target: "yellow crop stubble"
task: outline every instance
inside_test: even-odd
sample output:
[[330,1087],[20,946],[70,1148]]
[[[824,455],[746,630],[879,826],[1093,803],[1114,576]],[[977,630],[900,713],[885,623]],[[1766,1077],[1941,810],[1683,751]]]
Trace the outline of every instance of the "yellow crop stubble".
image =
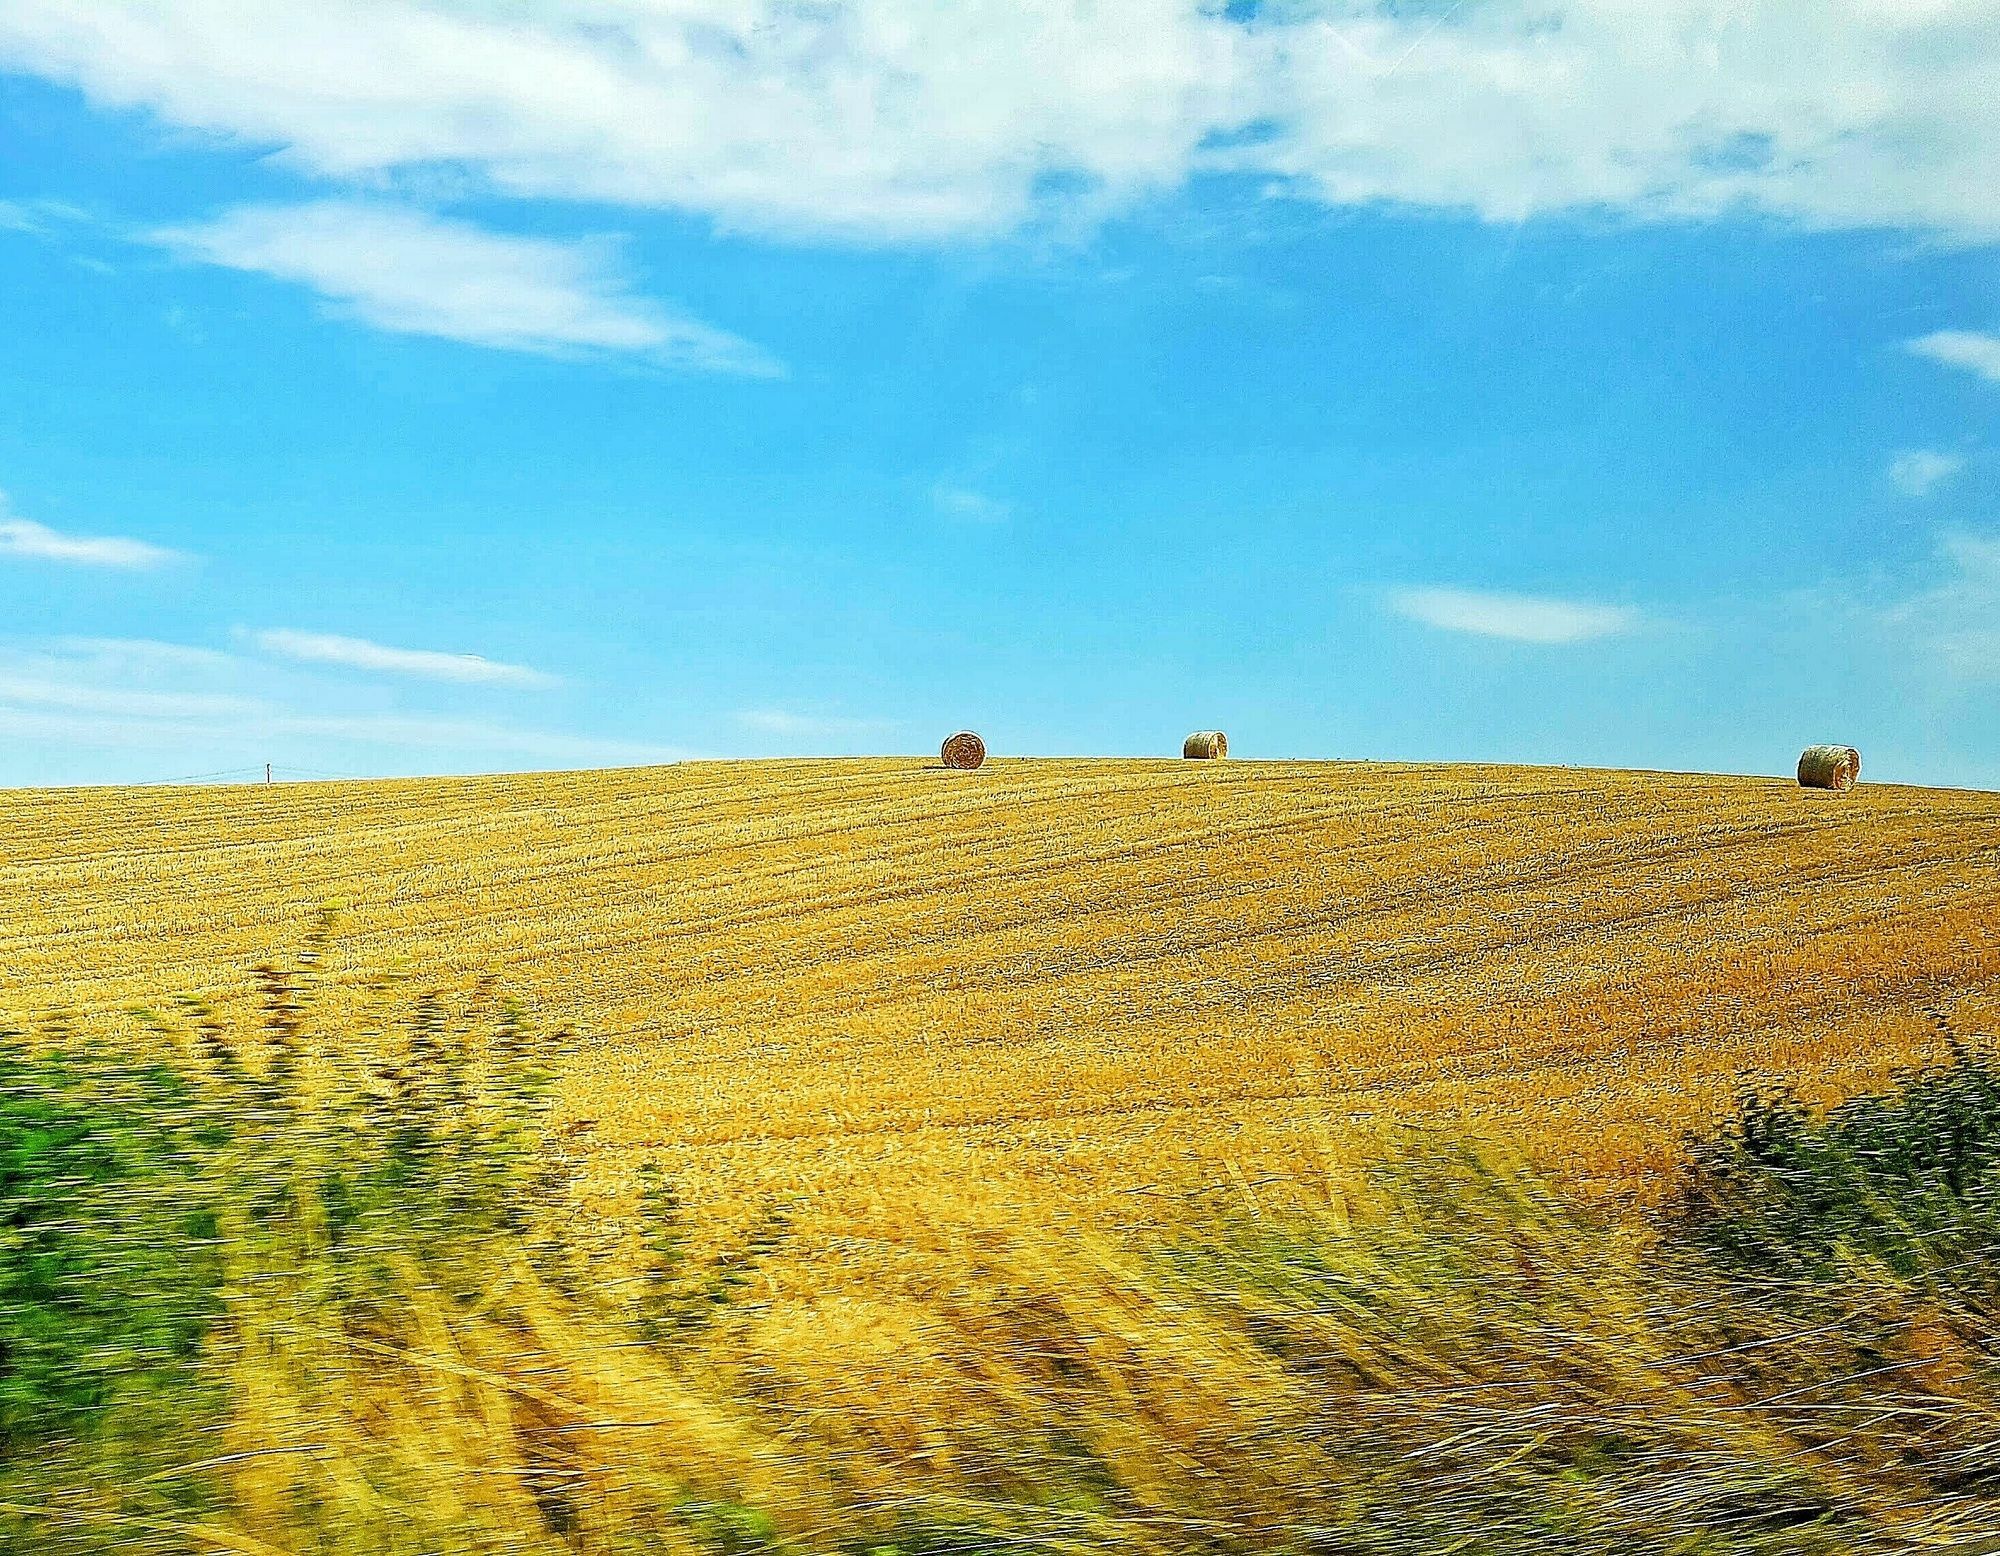
[[247,967],[294,946],[319,903],[347,904],[331,998],[387,969],[448,986],[492,975],[550,1023],[578,1027],[561,1094],[566,1118],[590,1122],[587,1192],[608,1211],[626,1205],[641,1160],[660,1163],[698,1216],[722,1227],[782,1198],[798,1233],[785,1284],[929,1282],[980,1226],[1151,1224],[1187,1193],[1316,1182],[1403,1128],[1501,1135],[1572,1179],[1641,1189],[1682,1127],[1703,1120],[1743,1075],[1783,1076],[1825,1096],[1871,1082],[1939,1042],[1933,1011],[1989,1022],[2000,961],[2000,795],[1866,786],[1845,797],[1803,793],[1789,781],[1580,771],[1346,764],[995,760],[975,775],[879,760],[712,764],[592,773],[270,787],[19,792],[0,797],[0,1010],[19,1020],[62,1008],[88,1024],[177,992],[247,1003]]

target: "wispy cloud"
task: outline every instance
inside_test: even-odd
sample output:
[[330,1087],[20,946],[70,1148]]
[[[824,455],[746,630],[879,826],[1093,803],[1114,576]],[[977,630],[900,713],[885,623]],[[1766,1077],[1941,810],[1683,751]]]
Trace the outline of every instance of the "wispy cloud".
[[0,65],[73,84],[94,101],[277,150],[291,167],[363,185],[439,169],[507,194],[680,208],[734,229],[921,241],[1120,209],[1216,168],[1244,173],[1325,205],[1446,209],[1504,222],[1551,212],[1614,210],[1643,219],[1710,218],[1751,209],[1819,229],[1904,227],[1975,243],[2000,237],[1991,173],[2000,149],[1991,0],[1844,7],[1520,0],[1414,5],[1374,0],[1236,7],[1143,0],[1077,5],[939,5],[927,0],[830,5],[616,3],[495,7],[454,0],[174,0],[11,0],[0,8]]
[[822,735],[848,735],[894,728],[894,721],[888,720],[805,713],[778,708],[741,709],[733,715],[736,722],[745,727],[762,733],[791,736]]
[[1603,638],[1629,631],[1639,623],[1638,613],[1626,607],[1542,597],[1437,586],[1392,588],[1385,596],[1390,610],[1437,629],[1538,644],[1567,644]]
[[0,495],[0,556],[78,566],[133,570],[156,568],[183,558],[180,553],[133,538],[71,534],[9,514],[4,495]]
[[1954,679],[1973,682],[2000,682],[2000,535],[1954,530],[1940,538],[1939,555],[1946,569],[1939,583],[1886,609],[1883,621],[1897,635],[1930,655]]
[[387,331],[439,337],[485,347],[558,356],[588,354],[635,357],[702,372],[770,376],[781,371],[775,360],[755,345],[634,292],[606,242],[567,243],[497,233],[401,206],[351,200],[326,200],[297,205],[240,207],[206,223],[157,231],[152,240],[185,258],[306,285],[335,310]]
[[307,714],[278,711],[263,726],[272,737],[326,739],[413,751],[461,751],[573,765],[642,765],[686,760],[700,754],[685,747],[650,742],[603,738],[493,722],[414,714]]
[[94,224],[91,215],[81,208],[66,202],[48,199],[0,200],[0,229],[46,238],[56,237],[63,229]]
[[[264,705],[227,714],[170,714],[143,709],[74,711],[12,702],[0,694],[0,736],[115,751],[198,753],[220,760],[273,751],[314,755],[323,741],[459,765],[467,758],[530,761],[562,766],[645,765],[692,759],[701,753],[680,746],[592,737],[483,721],[396,714],[307,714]],[[405,761],[391,761],[392,768],[405,769]]]
[[933,487],[931,494],[933,503],[940,513],[955,520],[977,523],[1001,523],[1012,517],[1014,510],[1012,503],[964,486],[941,483]]
[[540,687],[555,684],[556,678],[533,668],[486,659],[476,654],[393,647],[354,637],[289,629],[265,629],[245,634],[263,652],[301,662],[458,683]]
[[342,708],[337,685],[302,679],[306,671],[201,647],[139,640],[64,638],[29,644],[0,642],[0,735],[52,745],[136,753],[207,768],[285,757],[345,768],[354,764],[344,753],[361,749],[382,753],[388,766],[524,760],[553,765],[649,763],[682,759],[692,754],[684,748],[651,742],[603,738],[460,716],[449,711]]
[[1970,371],[1990,381],[2000,383],[2000,335],[1960,330],[1937,331],[1907,342],[1907,348],[1914,353],[1948,365]]
[[123,673],[150,675],[219,670],[233,663],[231,655],[219,650],[147,639],[65,636],[50,641],[48,651],[72,660],[80,659]]
[[0,671],[0,703],[52,708],[75,712],[97,713],[146,718],[231,718],[259,711],[259,705],[252,700],[226,694],[197,692],[166,692],[82,684],[74,680],[17,675]]
[[1963,470],[1965,462],[1963,456],[1932,450],[1910,450],[1898,454],[1891,462],[1888,472],[1892,484],[1911,497],[1926,497]]

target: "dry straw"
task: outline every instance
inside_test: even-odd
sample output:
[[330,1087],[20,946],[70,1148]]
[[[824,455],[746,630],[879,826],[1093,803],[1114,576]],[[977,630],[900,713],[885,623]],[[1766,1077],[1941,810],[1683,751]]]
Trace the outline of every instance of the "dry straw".
[[1805,749],[1800,758],[1797,775],[1799,784],[1804,787],[1845,791],[1852,789],[1858,780],[1861,761],[1859,751],[1852,747],[1836,745],[1814,745]]
[[959,731],[948,737],[941,746],[941,760],[947,768],[970,771],[979,768],[985,760],[986,748],[980,736],[970,731]]
[[1183,755],[1185,759],[1221,759],[1227,756],[1228,745],[1226,733],[1219,731],[1199,731],[1189,735],[1184,742]]

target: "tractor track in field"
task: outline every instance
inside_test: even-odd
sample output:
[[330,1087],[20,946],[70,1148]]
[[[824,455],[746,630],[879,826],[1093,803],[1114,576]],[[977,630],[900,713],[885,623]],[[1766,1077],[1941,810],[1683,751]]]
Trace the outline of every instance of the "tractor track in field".
[[[612,1164],[635,1152],[720,1153],[781,1181],[800,1152],[864,1220],[915,1190],[879,1176],[884,1142],[952,1141],[953,1158],[1003,1168],[1014,1152],[1166,1163],[1204,1155],[1283,1173],[1291,1130],[1315,1105],[1451,1125],[1451,1108],[1473,1108],[1559,1155],[1649,1151],[1740,1064],[1772,1051],[1806,1077],[1864,1075],[1916,1056],[1935,1036],[1932,1007],[1980,1020],[2000,983],[2000,795],[1874,787],[1831,798],[1768,779],[1445,766],[1005,760],[969,775],[894,761],[747,763],[391,783],[0,794],[0,1008],[21,1015],[56,1004],[86,1023],[187,992],[241,1011],[251,1002],[249,964],[297,946],[319,901],[348,902],[324,983],[332,1010],[389,966],[447,990],[487,973],[580,1035],[563,1063],[564,1108]],[[1623,1089],[1619,1139],[1600,1142],[1585,1101]],[[1070,1180],[1084,1198],[1131,1185]]]

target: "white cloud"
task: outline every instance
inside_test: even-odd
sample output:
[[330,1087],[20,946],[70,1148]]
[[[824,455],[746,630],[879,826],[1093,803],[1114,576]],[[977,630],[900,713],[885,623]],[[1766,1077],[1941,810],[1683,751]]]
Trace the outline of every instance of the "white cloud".
[[1631,630],[1638,622],[1637,613],[1624,607],[1531,596],[1432,586],[1391,589],[1386,597],[1392,611],[1437,629],[1539,644],[1565,644],[1602,638]]
[[89,660],[130,673],[149,674],[221,669],[232,663],[231,656],[218,650],[151,640],[69,636],[52,640],[50,650],[66,658]]
[[14,557],[72,565],[132,570],[153,568],[181,559],[179,553],[136,539],[121,537],[85,536],[62,532],[9,514],[4,496],[0,496],[0,557]]
[[893,727],[893,721],[839,716],[809,714],[778,708],[739,709],[733,716],[738,724],[758,732],[779,735],[844,735],[864,733]]
[[325,741],[429,758],[448,766],[460,766],[466,756],[526,759],[555,766],[644,765],[693,759],[700,754],[679,746],[591,737],[480,721],[394,714],[306,715],[271,706],[219,716],[149,714],[135,709],[122,716],[111,710],[81,712],[22,706],[0,695],[0,734],[17,740],[89,749],[202,755],[211,760],[229,760],[267,753],[316,755]]
[[560,764],[623,764],[680,760],[692,754],[684,749],[650,742],[597,738],[433,712],[341,707],[338,685],[301,679],[303,671],[209,649],[140,640],[66,638],[28,645],[0,641],[0,734],[42,746],[148,754],[176,771],[287,759],[353,766],[344,754],[358,747],[390,754],[389,766],[406,768],[412,760],[454,766],[487,758]]
[[71,711],[148,718],[230,718],[257,711],[257,703],[231,695],[197,692],[162,692],[81,684],[72,680],[0,673],[0,704],[23,704]]
[[93,220],[88,212],[67,202],[48,199],[14,200],[0,200],[0,229],[41,237],[53,237],[63,228],[93,225]]
[[472,751],[570,765],[643,765],[687,760],[699,755],[687,748],[648,742],[601,738],[474,720],[443,718],[418,714],[304,714],[281,712],[268,719],[263,727],[269,739],[330,739],[404,750],[438,752]]
[[1833,7],[1811,0],[1503,0],[1415,5],[1388,0],[1293,0],[1234,18],[1211,0],[1098,0],[1098,4],[911,0],[624,0],[499,8],[478,0],[10,0],[0,11],[0,63],[79,86],[92,100],[272,150],[298,170],[361,184],[442,170],[507,193],[685,209],[730,227],[891,240],[1003,232],[1041,217],[1124,208],[1207,169],[1231,168],[1332,205],[1422,205],[1507,221],[1554,211],[1606,210],[1670,221],[1752,210],[1817,228],[1900,227],[1978,243],[2000,235],[1991,171],[2000,160],[1999,46],[1990,0],[1918,0]]
[[1965,462],[1962,456],[1931,450],[1909,450],[1898,454],[1891,462],[1888,473],[1892,484],[1909,496],[1926,497],[1963,470]]
[[1907,342],[1910,351],[1948,365],[1965,369],[1991,381],[2000,382],[2000,336],[1968,331],[1939,331]]
[[1965,531],[1949,531],[1942,537],[1939,550],[1948,571],[1941,583],[1893,606],[1884,613],[1885,622],[1899,636],[1917,644],[1957,680],[2000,683],[2000,535],[1986,535]]
[[1012,516],[1013,504],[964,486],[940,484],[932,488],[932,501],[941,514],[954,519],[977,523],[1002,523]]
[[487,347],[553,355],[608,354],[637,356],[695,370],[768,376],[778,371],[774,361],[753,344],[632,293],[604,242],[573,244],[501,234],[400,206],[350,200],[323,200],[303,204],[240,207],[204,224],[158,231],[152,240],[187,258],[309,286],[337,310],[384,330],[439,337]]
[[255,645],[267,653],[301,662],[460,683],[540,687],[554,684],[556,678],[528,667],[489,660],[474,654],[392,647],[353,637],[288,629],[267,629],[246,634]]
[[1999,53],[1989,0],[1935,0],[1832,8],[1807,0],[1498,0],[1447,8],[1327,1],[1273,40],[1283,109],[1270,143],[1241,158],[1247,165],[1289,174],[1311,196],[1339,204],[1384,203],[1464,210],[1487,220],[1514,221],[1555,211],[1607,210],[1645,219],[1706,219],[1738,211],[1770,214],[1819,229],[1903,226],[1979,243],[2000,235],[2000,207],[1990,198],[1991,171],[2000,152],[2000,107],[1989,87]]

